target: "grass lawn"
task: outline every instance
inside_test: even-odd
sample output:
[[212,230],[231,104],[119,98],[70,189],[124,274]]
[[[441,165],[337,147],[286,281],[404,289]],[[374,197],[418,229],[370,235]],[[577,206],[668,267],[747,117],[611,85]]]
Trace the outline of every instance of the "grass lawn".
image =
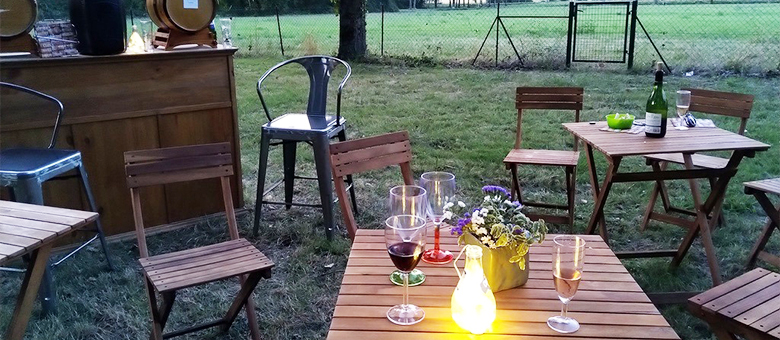
[[[354,75],[345,90],[343,106],[350,139],[399,130],[409,130],[414,154],[412,166],[417,175],[429,169],[455,172],[462,195],[474,203],[479,197],[479,188],[485,184],[509,185],[509,174],[500,162],[513,144],[515,120],[513,100],[515,86],[583,86],[586,90],[583,120],[596,120],[615,109],[641,115],[652,81],[650,75],[636,75],[607,71],[585,70],[566,72],[542,71],[517,72],[354,64]],[[262,280],[255,293],[261,329],[266,339],[318,339],[326,336],[350,246],[343,229],[333,243],[325,241],[320,210],[297,208],[290,209],[266,208],[260,237],[250,237],[251,215],[239,217],[241,231],[277,264],[272,280]],[[26,339],[147,339],[149,313],[138,265],[135,241],[112,243],[112,252],[119,270],[105,273],[102,255],[96,248],[81,253],[55,271],[59,304],[59,315],[41,320],[36,307]],[[777,149],[772,149],[744,161],[729,187],[725,207],[726,226],[713,233],[723,274],[727,279],[742,274],[749,249],[766,220],[753,198],[742,193],[741,182],[780,175]],[[606,214],[615,250],[646,249],[676,246],[683,235],[681,228],[655,223],[643,234],[637,230],[651,187],[650,183],[615,184],[609,199]],[[746,128],[748,136],[776,146],[780,141],[777,131],[780,79],[725,77],[667,77],[666,89],[671,100],[676,89],[687,86],[755,94],[756,98],[752,116]],[[253,87],[259,75],[277,62],[279,58],[236,59],[235,70],[239,107],[243,176],[248,208],[254,205],[260,125],[265,120]],[[668,271],[668,259],[629,260],[623,262],[645,291],[708,289],[711,283],[702,247],[697,241],[677,272]],[[231,281],[182,291],[169,321],[172,330],[196,320],[220,317],[238,287]],[[357,220],[363,228],[378,228],[385,214],[387,188],[402,181],[397,169],[356,176],[357,190],[362,213]],[[572,145],[572,138],[558,124],[573,119],[568,114],[535,111],[526,115],[524,142],[528,148],[564,148]],[[218,220],[148,238],[152,254],[211,243],[227,238],[223,221]],[[268,81],[268,106],[279,112],[303,107],[291,104],[305,102],[307,81],[302,72],[292,69]],[[564,201],[563,173],[557,169],[521,169],[521,177],[531,198]],[[683,339],[711,339],[707,326],[688,314],[683,306],[663,307],[662,312]],[[593,207],[584,157],[578,167],[576,232],[582,232]],[[22,276],[3,272],[0,277],[0,328],[6,328]],[[302,146],[298,154],[298,171],[314,173],[310,148]],[[679,181],[670,185],[674,200],[690,204],[687,182]],[[281,149],[272,150],[269,181],[280,177]],[[242,315],[226,337],[239,340],[247,335],[246,319]],[[304,200],[317,198],[314,186],[301,185],[296,195]],[[623,161],[626,170],[648,169],[640,157]],[[736,130],[737,120],[716,118],[718,126]],[[209,329],[190,338],[225,338]],[[773,238],[769,248],[780,251],[780,238]],[[601,172],[607,167],[602,157],[597,156]]]
[[[780,2],[773,0],[769,2],[741,4],[712,4],[708,3],[656,5],[642,2],[637,11],[638,17],[670,66],[680,74],[686,71],[726,71],[750,73],[762,73],[780,69]],[[496,16],[495,7],[452,10],[426,10],[404,11],[385,14],[384,50],[387,55],[426,59],[448,62],[471,63]],[[527,67],[560,68],[565,65],[567,29],[567,19],[527,18],[502,20]],[[332,14],[313,15],[281,15],[280,23],[286,56],[317,52],[332,54],[338,49],[338,17]],[[609,32],[622,32],[626,20],[609,15],[621,11],[615,5],[608,9],[584,7],[579,23],[578,56],[585,59],[615,58],[623,52],[623,40]],[[252,55],[277,56],[280,52],[276,18],[272,17],[236,17],[233,24],[236,43],[244,48],[241,53]],[[514,4],[501,7],[502,16],[568,16],[568,2]],[[643,71],[659,58],[640,27],[636,29],[635,67]],[[367,38],[370,52],[379,56],[381,43],[381,13],[367,13]],[[517,59],[502,30],[499,42],[499,61],[510,63]],[[478,62],[492,66],[495,50],[495,31],[493,31]],[[600,57],[587,46],[597,44],[612,41],[611,53]],[[607,39],[598,33],[610,33]]]

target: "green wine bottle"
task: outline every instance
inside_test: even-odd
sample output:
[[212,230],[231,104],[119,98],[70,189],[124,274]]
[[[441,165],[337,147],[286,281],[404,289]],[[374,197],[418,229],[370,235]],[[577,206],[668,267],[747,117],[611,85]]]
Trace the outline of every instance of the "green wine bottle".
[[659,61],[656,65],[655,80],[652,92],[647,101],[646,108],[645,125],[646,123],[645,131],[646,137],[659,138],[664,137],[667,129],[667,121],[668,107],[665,93],[663,90],[663,64]]

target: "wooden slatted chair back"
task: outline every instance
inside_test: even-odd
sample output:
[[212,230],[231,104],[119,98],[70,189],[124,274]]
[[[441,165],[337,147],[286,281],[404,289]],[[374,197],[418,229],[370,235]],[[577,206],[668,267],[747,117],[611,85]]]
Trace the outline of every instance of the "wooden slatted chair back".
[[716,91],[700,89],[683,88],[682,90],[687,90],[691,91],[691,101],[689,110],[703,113],[737,117],[742,119],[737,133],[743,135],[745,130],[747,121],[751,113],[754,97],[753,95],[737,93]]
[[[516,92],[517,125],[516,140],[514,148],[520,149],[522,141],[522,119],[523,111],[527,109],[562,110],[571,110],[575,111],[575,122],[579,122],[580,116],[580,112],[583,107],[583,95],[584,91],[582,87],[517,87]],[[578,140],[575,136],[574,143],[574,150],[578,151]]]
[[402,131],[367,138],[357,139],[336,143],[330,145],[330,152],[331,164],[336,192],[339,199],[339,203],[349,235],[354,240],[357,229],[357,225],[348,200],[347,191],[344,179],[347,175],[386,168],[395,165],[399,165],[405,185],[414,185],[414,177],[411,168],[412,155],[408,132]]
[[131,196],[136,233],[141,257],[149,257],[145,236],[139,189],[143,187],[214,178],[220,178],[230,238],[234,240],[239,238],[229,178],[234,174],[230,142],[132,151],[124,152],[126,177]]

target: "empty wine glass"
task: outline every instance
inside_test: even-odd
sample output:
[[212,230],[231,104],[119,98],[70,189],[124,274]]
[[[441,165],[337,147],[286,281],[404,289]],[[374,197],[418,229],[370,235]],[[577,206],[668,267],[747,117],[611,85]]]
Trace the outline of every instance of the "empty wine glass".
[[422,174],[420,181],[420,185],[426,189],[428,196],[428,215],[434,223],[435,229],[435,239],[434,248],[426,251],[423,256],[423,261],[434,264],[445,264],[451,262],[453,258],[452,252],[440,249],[440,227],[444,213],[444,206],[451,201],[455,193],[456,188],[454,175],[447,172],[427,172]]
[[[424,220],[426,218],[428,203],[427,191],[422,187],[414,185],[400,185],[390,189],[389,200],[390,216],[403,215],[411,215],[420,217]],[[425,274],[419,269],[414,269],[409,273],[408,284],[411,286],[416,286],[422,284],[426,278]],[[390,275],[390,281],[397,285],[403,285],[403,276],[401,271],[395,270]]]
[[691,92],[688,90],[679,90],[675,93],[677,94],[676,101],[676,112],[679,118],[677,129],[682,130],[687,130],[685,116],[688,112],[690,106],[691,98]]
[[410,325],[415,324],[423,320],[425,313],[420,307],[410,304],[408,300],[409,273],[417,266],[424,250],[426,238],[426,220],[416,215],[396,215],[388,218],[385,223],[385,240],[388,253],[394,265],[402,274],[404,291],[402,304],[393,306],[386,313],[388,320],[399,325]]
[[224,47],[233,47],[232,32],[232,18],[220,18],[220,22],[222,37],[222,42]]
[[576,293],[581,279],[584,258],[585,242],[581,237],[572,235],[558,235],[553,240],[552,269],[555,288],[558,294],[559,298],[563,304],[560,316],[550,317],[547,321],[548,326],[555,331],[562,333],[572,333],[577,331],[580,327],[579,323],[574,319],[567,316],[568,304]]

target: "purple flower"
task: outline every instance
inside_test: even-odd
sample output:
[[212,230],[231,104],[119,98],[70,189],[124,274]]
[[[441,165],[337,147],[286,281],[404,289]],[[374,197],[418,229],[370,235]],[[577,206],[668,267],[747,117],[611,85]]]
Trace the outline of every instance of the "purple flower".
[[512,204],[517,208],[521,208],[524,206],[518,201],[513,201]]
[[508,190],[500,186],[488,185],[482,187],[482,191],[487,194],[495,193],[496,194],[500,193],[507,197],[511,195],[510,194]]
[[513,230],[513,234],[518,235],[520,235],[524,233],[524,230],[521,228],[516,228]]
[[455,235],[455,234],[459,235],[459,236],[463,234],[463,228],[471,222],[471,220],[467,218],[463,218],[465,219],[459,219],[456,226],[451,227],[451,235]]

